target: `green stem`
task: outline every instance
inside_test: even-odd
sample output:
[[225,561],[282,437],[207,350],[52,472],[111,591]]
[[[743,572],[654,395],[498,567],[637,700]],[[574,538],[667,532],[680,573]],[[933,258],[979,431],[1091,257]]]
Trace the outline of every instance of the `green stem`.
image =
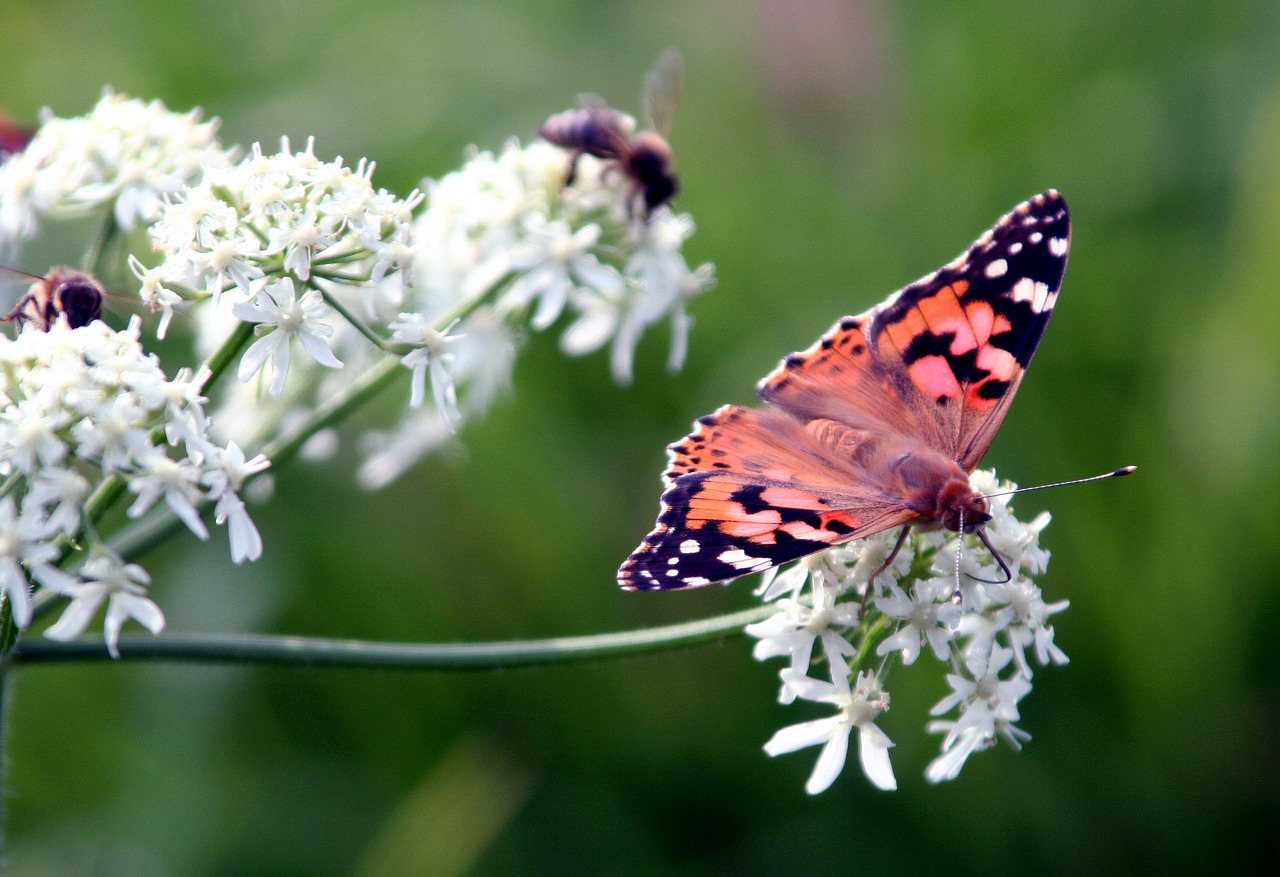
[[[618,633],[533,640],[474,643],[410,644],[281,636],[245,635],[198,635],[122,638],[119,643],[120,661],[141,660],[189,661],[207,663],[268,664],[296,666],[426,670],[485,670],[554,664],[640,654],[689,646],[741,633],[743,627],[777,612],[775,606],[765,605],[734,613],[680,624]],[[28,637],[19,643],[10,660],[15,667],[76,661],[112,661],[103,641],[88,639],[66,643]]]
[[8,714],[11,697],[11,687],[15,681],[11,673],[11,656],[18,641],[18,629],[12,617],[11,600],[5,599],[0,607],[0,859],[6,850],[6,838],[5,831],[7,814],[5,804],[8,795],[7,780],[7,770]]
[[205,365],[208,369],[209,374],[201,388],[201,392],[207,394],[208,389],[214,385],[253,336],[254,324],[241,322],[223,344],[210,356]]
[[394,353],[387,341],[379,336],[338,300],[323,289],[311,284],[311,288],[319,292],[325,302],[336,311],[357,331],[371,343],[383,352]]
[[343,419],[390,384],[403,370],[398,359],[387,357],[363,374],[341,392],[315,407],[311,415],[291,429],[287,429],[259,450],[271,461],[273,468],[288,462],[307,440],[322,430]]
[[867,662],[880,642],[884,639],[891,629],[890,619],[883,615],[879,615],[864,625],[864,631],[856,653],[848,664],[853,670],[867,669]]
[[100,278],[106,276],[105,272],[107,251],[108,247],[116,236],[119,230],[112,210],[108,210],[89,244],[82,261],[85,270]]
[[[368,371],[343,391],[315,409],[307,419],[286,431],[261,448],[260,452],[272,461],[273,470],[289,461],[307,440],[323,429],[340,420],[387,386],[399,373],[399,361],[387,358]],[[165,506],[143,520],[127,526],[108,541],[109,548],[128,561],[134,561],[185,527],[169,508]]]
[[124,492],[126,487],[125,479],[118,475],[111,475],[99,483],[97,487],[85,502],[83,509],[83,519],[90,525],[99,520]]

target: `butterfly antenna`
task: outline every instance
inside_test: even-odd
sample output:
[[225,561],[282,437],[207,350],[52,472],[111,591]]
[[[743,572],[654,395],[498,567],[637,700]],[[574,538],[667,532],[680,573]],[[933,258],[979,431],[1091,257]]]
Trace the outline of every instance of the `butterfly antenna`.
[[[1008,495],[1016,493],[1084,483],[1128,475],[1136,471],[1136,466],[1130,465],[1110,472],[1090,477],[1016,489],[983,495],[988,498]],[[1012,571],[1003,557],[992,545],[983,527],[976,531],[977,536],[998,564],[1005,576],[1004,580],[988,580],[970,576],[975,581],[990,584],[1004,584],[1012,580]],[[959,580],[959,555],[957,561],[957,593]],[[963,510],[961,510],[960,524],[963,532]]]
[[1008,495],[1017,493],[1085,483],[1128,475],[1136,471],[1137,466],[1129,465],[1111,472],[1084,478],[1028,487],[1021,487],[1017,489],[982,495],[988,498]]

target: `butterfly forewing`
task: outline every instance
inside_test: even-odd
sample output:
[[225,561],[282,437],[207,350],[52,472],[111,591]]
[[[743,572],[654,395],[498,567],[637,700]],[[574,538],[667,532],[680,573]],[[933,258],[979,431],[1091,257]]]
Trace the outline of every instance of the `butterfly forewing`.
[[1068,208],[1059,194],[1051,190],[1016,207],[954,262],[904,289],[874,311],[867,333],[874,353],[902,385],[903,395],[911,400],[905,411],[918,421],[926,413],[937,427],[936,446],[971,471],[989,447],[1042,336],[1056,300],[1065,269],[1070,235]]
[[1066,202],[1052,189],[1016,207],[952,263],[906,287],[863,315],[843,318],[809,350],[789,356],[758,386],[765,410],[727,406],[699,420],[690,436],[672,445],[657,527],[618,571],[622,587],[644,590],[686,587],[735,578],[904,523],[941,524],[947,520],[940,498],[945,485],[963,485],[989,446],[1039,342],[1055,302],[1065,268],[1070,231]]

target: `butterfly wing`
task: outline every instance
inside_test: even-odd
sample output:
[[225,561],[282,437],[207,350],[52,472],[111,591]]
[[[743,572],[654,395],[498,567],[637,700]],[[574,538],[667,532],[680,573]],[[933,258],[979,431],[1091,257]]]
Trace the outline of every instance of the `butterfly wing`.
[[1066,264],[1071,229],[1066,202],[1052,189],[1016,207],[953,262],[891,296],[886,302],[858,317],[845,318],[807,351],[790,356],[758,386],[761,398],[804,419],[826,417],[856,425],[874,426],[921,439],[971,472],[988,449],[1038,345],[1055,304]]
[[[620,586],[633,590],[663,590],[696,586],[727,580],[784,563],[836,544],[884,530],[917,516],[918,511],[903,506],[893,489],[863,476],[859,454],[875,454],[883,444],[879,436],[831,422],[805,424],[784,411],[726,406],[698,421],[692,434],[669,448],[670,458],[657,526],[618,571]],[[848,458],[835,454],[837,447],[849,452]]]

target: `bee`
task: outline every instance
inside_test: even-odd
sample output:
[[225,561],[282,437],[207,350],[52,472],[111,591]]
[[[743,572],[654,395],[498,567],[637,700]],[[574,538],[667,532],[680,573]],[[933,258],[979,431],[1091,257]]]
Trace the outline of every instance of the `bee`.
[[628,116],[610,108],[596,95],[585,95],[579,99],[580,107],[552,115],[540,129],[539,136],[551,143],[572,151],[565,185],[573,185],[578,160],[584,153],[614,162],[629,183],[628,211],[634,211],[637,204],[642,205],[641,218],[647,218],[656,209],[670,200],[679,190],[678,178],[673,171],[673,153],[667,141],[683,77],[683,63],[679,52],[673,48],[665,51],[647,75],[641,98],[647,128],[636,134],[634,121]]
[[66,266],[56,267],[43,277],[0,265],[0,277],[30,283],[29,290],[8,315],[0,318],[0,322],[16,322],[20,329],[28,323],[43,331],[47,331],[60,315],[65,315],[70,328],[80,328],[100,318],[103,310],[105,291],[101,283],[88,273]]

